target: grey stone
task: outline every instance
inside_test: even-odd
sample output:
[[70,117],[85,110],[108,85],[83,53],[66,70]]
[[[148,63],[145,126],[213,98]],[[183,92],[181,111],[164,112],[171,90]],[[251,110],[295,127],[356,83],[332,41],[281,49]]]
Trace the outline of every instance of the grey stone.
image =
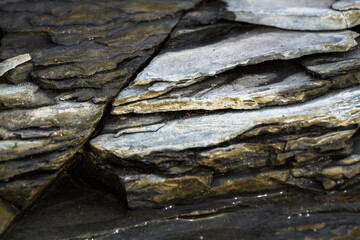
[[[138,1],[88,1],[84,2],[64,1],[26,1],[1,4],[0,27],[2,31],[0,55],[1,59],[11,58],[1,63],[1,76],[7,72],[1,79],[0,100],[0,199],[5,202],[0,207],[8,212],[0,216],[0,233],[5,230],[14,217],[30,206],[39,196],[73,160],[84,144],[94,132],[109,102],[152,55],[166,38],[184,13],[182,11],[192,8],[198,1],[169,1],[155,0],[146,2]],[[10,211],[13,207],[17,211]]]
[[[326,93],[330,87],[336,83],[330,81],[313,79],[310,75],[306,74],[299,66],[285,62],[272,62],[270,63],[260,64],[246,68],[242,67],[225,73],[182,88],[176,88],[155,98],[151,98],[153,93],[151,87],[143,86],[131,85],[122,91],[116,101],[112,110],[112,114],[119,115],[133,112],[140,113],[169,112],[174,111],[237,109],[257,109],[264,106],[281,105],[286,105],[297,102],[302,102],[313,97]],[[120,103],[125,103],[129,99],[125,97],[122,100],[120,97],[132,92],[136,93],[135,89],[144,90],[138,93],[140,98],[145,98],[145,99],[117,106]]]
[[71,178],[68,174],[64,174],[45,195],[41,197],[37,205],[4,235],[3,239],[37,239],[41,240],[50,238],[59,239],[84,239],[88,238],[99,239],[165,239],[192,238],[217,239],[221,238],[232,239],[293,239],[316,238],[320,236],[327,239],[343,237],[350,238],[358,235],[358,228],[357,220],[360,207],[358,189],[349,190],[345,193],[341,191],[326,195],[316,195],[306,192],[283,190],[266,194],[255,194],[247,196],[238,196],[219,201],[213,200],[206,204],[197,204],[185,206],[169,206],[165,208],[128,211],[125,205],[114,196],[87,185],[75,177]]
[[[91,145],[98,149],[111,152],[121,158],[128,158],[134,155],[144,157],[152,152],[170,150],[180,151],[192,147],[205,147],[214,145],[228,141],[243,133],[257,125],[258,123],[267,124],[273,121],[277,121],[281,119],[281,123],[291,122],[295,123],[296,119],[308,123],[329,120],[331,115],[336,113],[341,109],[356,109],[357,99],[359,93],[357,89],[353,89],[344,92],[318,99],[303,105],[299,105],[248,112],[238,113],[213,114],[167,122],[165,126],[154,132],[144,133],[136,133],[117,138],[112,134],[101,135],[91,141]],[[343,126],[350,124],[357,119],[356,111],[351,111],[355,113],[354,117],[349,111],[349,115],[337,116],[332,120],[331,125],[335,126],[339,124]],[[348,100],[347,104],[342,105],[341,101]],[[326,106],[322,105],[323,102],[327,102]],[[239,119],[246,119],[246,121],[239,121]]]
[[[147,238],[162,239],[204,237],[192,234],[198,228],[205,229],[206,237],[218,239],[220,229],[229,239],[238,236],[252,239],[269,238],[317,238],[317,234],[305,235],[299,233],[320,231],[324,238],[357,236],[359,228],[355,226],[358,201],[350,203],[351,193],[357,199],[360,177],[359,149],[360,99],[359,80],[356,31],[320,32],[302,32],[282,30],[223,20],[223,2],[212,1],[200,5],[193,11],[184,13],[201,1],[99,1],[29,1],[1,4],[0,26],[2,31],[0,58],[5,59],[24,54],[31,54],[31,61],[13,66],[0,79],[0,229],[0,235],[16,216],[22,216],[4,236],[10,239],[40,238]],[[338,29],[358,24],[358,10],[340,11],[331,9],[332,1],[281,1],[264,7],[268,1],[252,1],[270,12],[267,24],[286,11],[276,22],[297,29],[301,27]],[[306,201],[310,201],[315,218],[305,218],[289,223],[289,217],[305,213]],[[69,172],[76,182],[61,186]],[[111,100],[118,95],[111,112],[107,111]],[[227,20],[234,20],[232,12],[225,12]],[[338,211],[330,216],[321,214],[325,212]],[[307,8],[288,9],[289,5]],[[94,184],[101,192],[84,183]],[[284,202],[293,199],[284,210]],[[127,84],[139,72],[135,81]],[[136,208],[155,208],[144,211]],[[342,220],[345,215],[351,220]]]
[[356,10],[343,11],[339,11],[331,9],[331,5],[334,4],[334,9],[344,10],[348,10],[344,4],[335,2],[337,0],[320,0],[316,1],[306,0],[283,0],[274,2],[267,0],[254,0],[250,1],[246,0],[223,0],[228,5],[226,6],[227,14],[223,14],[225,18],[232,20],[277,27],[285,29],[304,30],[335,30],[351,28],[359,24],[360,11]]
[[[179,117],[150,125],[130,127],[123,129],[113,128],[114,133],[107,132],[91,140],[90,144],[95,155],[90,155],[90,159],[104,167],[103,171],[117,175],[119,180],[110,184],[123,186],[126,193],[128,203],[131,208],[165,206],[171,204],[187,203],[212,197],[219,197],[234,193],[257,191],[265,191],[287,185],[317,191],[332,188],[323,183],[324,187],[319,187],[318,182],[324,182],[320,178],[314,182],[311,175],[306,184],[290,174],[290,170],[278,169],[258,171],[263,168],[267,170],[269,162],[274,167],[290,164],[295,168],[301,167],[319,159],[334,159],[348,156],[352,150],[352,142],[359,125],[358,107],[359,103],[359,87],[328,95],[302,104],[244,112],[214,113],[199,116]],[[152,174],[146,171],[147,166],[151,166]],[[203,169],[212,169],[214,176],[208,172]],[[219,178],[216,173],[227,173]],[[269,135],[262,139],[263,134]]]
[[20,108],[22,107],[27,108],[38,107],[46,105],[51,105],[56,102],[44,92],[40,90],[38,86],[34,84],[28,83],[16,85],[0,84],[0,105],[2,105],[6,108]]
[[337,53],[317,55],[304,57],[300,62],[303,66],[307,68],[310,72],[322,78],[326,78],[333,77],[341,75],[347,75],[353,72],[357,72],[360,67],[359,61],[360,57],[360,49],[357,48],[350,51],[342,53]]
[[24,54],[6,60],[1,63],[0,64],[0,76],[4,75],[4,74],[10,70],[14,69],[15,67],[24,63],[31,60],[31,56],[28,54]]
[[360,9],[360,1],[356,0],[339,0],[332,4],[332,8],[337,10],[348,11],[346,10]]
[[[308,32],[295,32],[265,28],[256,28],[233,37],[211,44],[192,49],[182,49],[175,51],[170,51],[161,53],[153,59],[149,65],[138,75],[128,91],[122,91],[118,97],[113,101],[115,106],[121,104],[146,98],[159,96],[160,94],[169,90],[175,86],[187,86],[204,79],[205,77],[212,76],[231,69],[237,66],[253,64],[276,59],[291,59],[310,54],[339,51],[346,51],[357,44],[354,39],[358,35],[353,32],[322,33]],[[138,85],[146,85],[152,91],[144,93],[144,89],[138,87]]]

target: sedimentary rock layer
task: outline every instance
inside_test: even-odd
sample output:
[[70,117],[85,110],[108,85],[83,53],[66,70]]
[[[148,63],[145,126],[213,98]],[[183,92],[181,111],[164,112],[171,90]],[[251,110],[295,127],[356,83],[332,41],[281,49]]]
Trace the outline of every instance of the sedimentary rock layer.
[[337,192],[327,195],[315,195],[301,191],[289,192],[285,190],[266,194],[254,194],[250,196],[239,196],[219,201],[212,201],[207,204],[190,205],[177,207],[173,206],[163,209],[153,209],[129,211],[115,196],[90,187],[65,174],[40,200],[36,207],[31,210],[20,222],[12,227],[2,238],[16,240],[28,239],[47,240],[50,236],[55,239],[173,239],[183,238],[190,239],[197,239],[201,238],[215,240],[222,238],[231,239],[288,239],[303,240],[304,238],[349,239],[360,236],[358,220],[358,212],[360,208],[359,194],[358,189]]
[[[0,20],[1,36],[0,57],[3,61],[0,66],[0,234],[25,208],[28,214],[4,236],[14,239],[35,236],[49,238],[132,238],[147,237],[172,239],[170,232],[178,227],[181,238],[194,237],[191,232],[198,228],[210,230],[231,228],[229,239],[240,223],[250,224],[240,228],[252,239],[259,237],[257,224],[274,226],[279,223],[283,229],[261,237],[299,237],[302,231],[321,231],[324,236],[359,236],[359,226],[353,224],[359,205],[358,201],[350,202],[349,197],[358,194],[360,175],[360,147],[359,142],[360,106],[358,29],[342,30],[358,24],[359,12],[356,1],[309,0],[291,1],[206,1],[191,12],[184,13],[201,1],[130,0],[122,1],[30,1],[12,0],[0,3]],[[304,195],[314,206],[316,218],[295,221],[288,227],[283,223],[296,215],[311,213],[304,211]],[[249,216],[273,215],[280,212],[279,217],[269,224],[270,217],[248,221]],[[347,210],[330,217],[317,215],[317,211]],[[339,218],[345,225],[335,229],[334,218]],[[292,30],[252,25],[244,22],[258,23]],[[155,229],[160,233],[151,236],[146,233]],[[333,206],[332,198],[337,198],[339,205]],[[113,98],[110,114],[107,107]],[[289,200],[286,210],[281,204]],[[205,218],[202,225],[194,221]],[[96,190],[84,181],[96,185]],[[294,200],[302,201],[293,207]],[[29,208],[37,198],[37,205]],[[140,208],[154,208],[144,211]]]
[[308,0],[282,0],[274,2],[270,0],[222,0],[227,4],[226,8],[226,12],[222,14],[225,19],[277,27],[285,29],[304,30],[336,30],[350,28],[360,24],[359,19],[360,13],[354,1],[342,1],[336,2],[336,0],[320,0],[316,1]]
[[[294,32],[261,27],[252,29],[239,27],[238,32],[214,43],[202,45],[198,47],[186,49],[182,48],[165,50],[153,59],[149,65],[137,76],[134,82],[117,96],[113,104],[116,106],[143,99],[154,98],[175,88],[187,86],[203,80],[207,77],[216,75],[239,66],[260,63],[266,61],[280,59],[291,59],[315,53],[346,51],[358,44],[354,39],[358,34],[350,31],[331,33],[299,32]],[[236,24],[230,27],[236,28]],[[188,37],[190,43],[192,37]]]
[[308,71],[317,76],[324,79],[344,75],[350,76],[348,75],[351,73],[359,72],[358,71],[360,67],[359,61],[360,57],[360,50],[357,46],[355,49],[350,51],[341,53],[325,54],[321,54],[310,56],[304,57],[299,63],[304,66]]
[[154,1],[145,2],[135,1],[110,2],[86,1],[75,2],[63,1],[25,1],[1,4],[0,25],[2,32],[0,58],[6,60],[0,64],[0,138],[0,211],[6,214],[0,214],[0,233],[4,231],[16,214],[33,202],[39,194],[57,175],[58,171],[69,164],[71,159],[93,133],[102,117],[107,104],[152,55],[170,33],[184,11],[193,7],[198,1]]
[[[118,176],[118,183],[125,188],[129,207],[157,207],[177,203],[185,203],[242,192],[264,191],[286,185],[320,191],[331,189],[337,185],[346,186],[348,177],[341,177],[311,170],[311,164],[316,170],[315,162],[320,162],[323,171],[333,172],[325,169],[340,165],[339,172],[345,171],[342,166],[357,164],[357,160],[340,162],[335,161],[350,154],[352,150],[352,140],[360,124],[359,111],[359,87],[335,93],[303,104],[245,112],[214,113],[202,116],[182,117],[158,122],[154,124],[127,128],[114,133],[101,134],[90,142],[96,155],[95,160],[100,166]],[[307,173],[300,167],[309,166],[304,169],[310,169]],[[349,177],[351,183],[355,180]],[[283,168],[290,165],[292,168]],[[357,176],[357,172],[351,176]]]
[[28,54],[22,54],[24,55],[20,55],[7,60],[1,63],[0,64],[0,77],[10,70],[13,69],[19,65],[20,65],[30,60],[31,60],[31,56]]
[[357,0],[339,0],[334,3],[333,2],[332,8],[338,10],[356,10],[354,9],[359,10],[360,8],[360,2]]
[[[300,67],[293,63],[287,62],[271,62],[248,67],[241,67],[236,69],[191,85],[186,87],[176,88],[169,92],[161,95],[159,97],[141,100],[113,107],[112,114],[143,113],[165,112],[172,111],[209,110],[234,109],[257,109],[265,106],[282,105],[286,105],[307,100],[326,93],[333,86],[342,87],[341,81],[333,81],[313,78]],[[149,88],[133,86],[124,89],[119,95],[118,101],[121,101],[120,97],[128,93],[135,88],[140,89],[144,89],[144,95],[152,96]],[[354,85],[360,81],[354,81]]]
[[[121,196],[125,195],[130,208],[161,207],[173,204],[185,204],[242,193],[257,192],[267,193],[272,190],[286,187],[306,189],[317,193],[337,188],[345,188],[358,182],[357,155],[349,157],[352,152],[352,146],[359,124],[358,108],[359,102],[359,78],[355,76],[359,69],[356,63],[358,49],[355,39],[358,35],[348,32],[297,32],[218,21],[216,17],[218,6],[210,4],[186,15],[171,35],[164,48],[136,78],[130,85],[121,91],[113,103],[112,116],[108,118],[100,135],[91,140],[88,157],[97,167],[105,185]],[[323,67],[331,73],[321,75],[309,67],[317,67],[327,61],[332,64]],[[351,34],[350,40],[335,40],[334,35]],[[330,94],[333,89],[349,88],[354,88]],[[294,61],[269,61],[276,59],[292,59],[302,57]]]

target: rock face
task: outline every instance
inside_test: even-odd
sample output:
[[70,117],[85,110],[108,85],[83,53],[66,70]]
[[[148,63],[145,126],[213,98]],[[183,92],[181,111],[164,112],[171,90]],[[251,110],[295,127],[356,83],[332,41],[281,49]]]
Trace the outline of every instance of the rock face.
[[[176,203],[188,203],[195,200],[242,192],[257,192],[280,187],[284,184],[315,190],[331,189],[339,184],[347,184],[347,177],[339,179],[333,176],[302,169],[302,167],[310,164],[316,166],[315,162],[324,159],[319,164],[328,172],[324,166],[341,165],[338,169],[340,175],[342,164],[335,162],[337,158],[345,157],[352,152],[352,138],[357,131],[360,120],[358,113],[360,90],[356,88],[334,94],[297,106],[280,107],[249,112],[238,112],[211,114],[203,116],[185,117],[168,121],[121,130],[114,135],[110,133],[98,136],[90,142],[95,151],[102,153],[94,159],[103,159],[103,167],[119,164],[123,170],[115,172],[119,178],[119,182],[127,193],[129,207],[156,207],[170,205]],[[282,166],[289,165],[293,168],[285,170]],[[144,174],[148,169],[152,169],[151,173]],[[349,164],[356,164],[359,160],[355,160]]]
[[184,11],[196,6],[197,1],[149,1],[145,3],[133,1],[127,2],[99,2],[95,1],[79,2],[58,1],[36,2],[22,2],[1,4],[0,26],[4,33],[1,40],[0,56],[4,61],[0,65],[0,156],[0,233],[4,231],[16,214],[31,204],[36,198],[56,177],[59,171],[71,163],[72,157],[92,135],[104,112],[107,104],[152,55],[170,33]]
[[56,239],[175,239],[183,238],[190,239],[218,239],[222,238],[231,239],[289,239],[302,240],[306,237],[310,238],[337,239],[355,239],[359,236],[358,212],[360,208],[359,193],[355,188],[353,193],[336,192],[326,196],[318,196],[315,200],[312,194],[305,192],[291,192],[271,193],[264,195],[241,196],[220,201],[213,201],[208,204],[182,206],[178,208],[174,206],[166,209],[153,209],[128,211],[114,196],[89,187],[65,174],[40,200],[36,207],[23,219],[6,233],[2,238],[15,240],[28,239],[47,240],[50,236]]
[[[103,239],[176,238],[170,232],[177,228],[180,238],[207,237],[218,240],[217,228],[230,239],[245,236],[251,239],[303,239],[302,232],[314,231],[308,239],[359,236],[359,226],[355,224],[359,205],[358,197],[360,176],[360,80],[358,19],[360,12],[357,1],[309,0],[271,2],[267,0],[242,1],[158,0],[94,1],[37,1],[10,0],[0,3],[0,160],[0,234],[10,228],[4,235],[8,239],[73,239],[98,238]],[[314,218],[290,220],[296,215],[309,217],[304,205],[312,211]],[[269,223],[275,213],[279,213],[273,223]],[[18,223],[10,225],[15,217]]]
[[0,64],[0,77],[10,70],[13,69],[19,65],[20,65],[30,60],[31,60],[31,56],[28,54],[24,54],[12,58],[5,61]]
[[[211,18],[214,8],[203,8],[194,13],[188,13],[173,32],[165,47],[135,79],[131,84],[120,92],[113,103],[112,114],[118,116],[108,117],[101,134],[90,141],[89,159],[96,165],[105,185],[120,196],[126,195],[128,206],[133,209],[148,207],[164,207],[175,204],[187,204],[217,198],[224,198],[238,194],[255,192],[266,193],[275,189],[296,188],[319,192],[348,187],[358,181],[357,155],[352,155],[354,138],[359,126],[359,87],[359,78],[350,76],[358,70],[355,34],[346,32],[352,36],[351,44],[342,49],[343,39],[328,45],[329,35],[333,39],[334,33],[314,32],[297,32],[219,22]],[[338,69],[326,75],[316,74],[316,69],[321,67],[324,62],[330,62],[323,69]],[[312,53],[316,55],[303,57],[300,61],[281,61],[263,62],[268,60],[297,58]],[[211,41],[205,41],[200,37],[212,35]],[[223,29],[218,36],[211,32],[215,29]],[[318,53],[331,51],[338,52],[346,50],[346,53]],[[210,16],[204,22],[203,15]],[[328,93],[336,88],[336,93]],[[292,36],[292,42],[286,36]],[[338,89],[353,87],[347,90]]]
[[[263,76],[259,76],[259,69],[264,67],[270,70],[271,66],[265,65],[243,73],[241,69],[234,73],[221,75],[220,79],[208,80],[204,83],[193,85],[207,77],[216,75],[239,66],[259,63],[270,60],[283,59],[290,59],[314,53],[345,51],[358,44],[353,39],[359,35],[352,32],[341,32],[335,38],[333,33],[314,33],[294,32],[265,28],[245,29],[234,25],[226,26],[229,30],[229,38],[195,48],[183,49],[180,45],[176,51],[175,47],[163,50],[136,78],[132,84],[121,92],[116,98],[113,105],[117,107],[112,111],[116,114],[133,111],[148,111],[166,110],[166,105],[170,105],[179,110],[192,110],[201,109],[214,110],[213,106],[222,100],[206,99],[201,92],[205,88],[219,84],[230,79],[238,77],[236,81],[229,85],[238,85],[238,90],[245,82],[264,81],[260,85],[271,81],[272,76],[265,72]],[[222,96],[234,95],[225,105],[231,106],[233,102],[250,101],[250,104],[239,104],[232,108],[241,109],[252,103],[256,106],[257,102],[240,92],[230,93],[225,88],[223,93],[217,94]],[[200,31],[206,31],[203,29],[214,29],[213,25],[206,27],[201,27],[201,30],[196,29],[182,38],[190,39]],[[182,89],[181,93],[171,92],[168,96],[164,95],[175,88],[190,86],[186,89]],[[188,102],[194,103],[201,101],[207,106],[184,106]],[[191,32],[189,29],[182,29],[177,32]],[[199,97],[191,98],[191,94],[198,93]],[[213,93],[209,92],[210,97],[218,97]],[[234,31],[241,31],[234,36]],[[295,74],[296,70],[289,70]],[[221,24],[218,28],[224,28]],[[278,68],[288,67],[285,65]],[[176,42],[177,35],[173,41]],[[156,99],[151,98],[162,96]],[[260,48],[257,46],[265,46]],[[145,99],[153,99],[145,101]]]
[[326,54],[322,55],[318,55],[306,57],[301,60],[301,63],[308,71],[317,76],[324,79],[333,77],[344,76],[348,77],[350,73],[355,74],[358,70],[360,66],[359,64],[360,54],[360,48],[353,49],[354,50],[342,53]]
[[222,0],[227,4],[226,8],[226,12],[222,14],[225,19],[277,27],[285,29],[304,30],[336,30],[350,28],[360,24],[359,19],[360,13],[357,1],[350,1],[322,0],[315,1],[309,0],[283,0],[274,2],[269,0]]

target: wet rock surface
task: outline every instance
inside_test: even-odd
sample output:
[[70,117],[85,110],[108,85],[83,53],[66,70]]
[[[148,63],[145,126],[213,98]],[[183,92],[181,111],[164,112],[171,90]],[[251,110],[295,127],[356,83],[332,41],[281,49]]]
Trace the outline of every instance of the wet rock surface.
[[[179,118],[150,125],[138,126],[100,135],[89,142],[99,155],[93,156],[95,162],[103,158],[104,169],[116,169],[117,164],[123,170],[113,172],[119,176],[119,182],[127,193],[127,199],[130,207],[164,206],[176,203],[186,203],[215,196],[227,195],[233,192],[243,192],[262,191],[278,188],[283,184],[318,191],[330,189],[337,185],[334,179],[323,178],[310,170],[308,174],[297,167],[310,165],[316,167],[317,162],[336,164],[338,158],[347,156],[352,150],[352,138],[358,129],[359,121],[359,90],[355,88],[326,96],[300,105],[280,107],[248,112],[231,112]],[[144,174],[149,168],[153,169],[148,174]],[[345,186],[348,180],[344,179]]]
[[360,237],[357,221],[360,172],[360,147],[359,143],[360,107],[358,27],[358,1],[280,1],[271,4],[267,1],[141,1],[7,1],[0,4],[0,25],[1,31],[0,68],[0,231],[5,239],[89,239],[217,239],[221,236],[231,239],[344,239]]
[[325,195],[313,195],[305,192],[285,191],[263,195],[239,196],[219,201],[212,201],[207,204],[200,204],[177,207],[173,206],[165,209],[153,209],[129,211],[115,196],[87,185],[75,178],[66,174],[61,176],[53,188],[44,195],[30,212],[4,235],[3,239],[47,239],[51,236],[57,239],[181,239],[218,239],[222,237],[229,239],[302,239],[306,238],[335,239],[356,239],[360,236],[358,220],[359,202],[358,189],[349,190]]

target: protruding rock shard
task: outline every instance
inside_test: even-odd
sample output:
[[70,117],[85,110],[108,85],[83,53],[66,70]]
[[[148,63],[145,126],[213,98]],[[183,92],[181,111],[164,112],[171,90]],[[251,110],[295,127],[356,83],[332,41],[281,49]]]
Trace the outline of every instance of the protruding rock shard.
[[4,75],[4,74],[12,69],[13,69],[19,65],[20,65],[26,62],[31,60],[31,58],[30,54],[21,54],[23,55],[19,55],[6,60],[0,63],[0,76]]
[[[319,188],[316,184],[323,181],[319,178],[314,180],[308,179],[306,184],[295,175],[291,175],[290,170],[281,170],[275,168],[289,164],[296,168],[321,159],[334,159],[347,156],[351,153],[352,139],[360,125],[360,92],[359,88],[353,88],[319,98],[302,104],[245,112],[212,113],[201,116],[177,118],[153,125],[126,129],[126,135],[102,134],[90,142],[96,156],[94,160],[101,166],[119,177],[119,182],[127,194],[129,207],[145,207],[164,206],[174,203],[189,203],[189,201],[204,200],[209,197],[218,197],[236,192],[266,191],[267,189],[278,188],[283,184],[318,191],[322,191],[330,187]],[[176,185],[179,190],[186,185],[189,177],[194,178],[194,173],[205,174],[204,169],[211,169],[214,175],[211,186],[203,186],[198,189],[193,187],[191,193],[186,190],[177,192],[176,200],[167,195],[167,189],[158,184]],[[151,166],[152,172],[152,177],[143,174],[140,169],[147,173],[146,166]],[[218,178],[216,173],[225,173],[222,177]],[[269,168],[274,169],[270,171],[260,170]],[[162,179],[155,178],[154,174]],[[122,170],[115,168],[119,166]]]

